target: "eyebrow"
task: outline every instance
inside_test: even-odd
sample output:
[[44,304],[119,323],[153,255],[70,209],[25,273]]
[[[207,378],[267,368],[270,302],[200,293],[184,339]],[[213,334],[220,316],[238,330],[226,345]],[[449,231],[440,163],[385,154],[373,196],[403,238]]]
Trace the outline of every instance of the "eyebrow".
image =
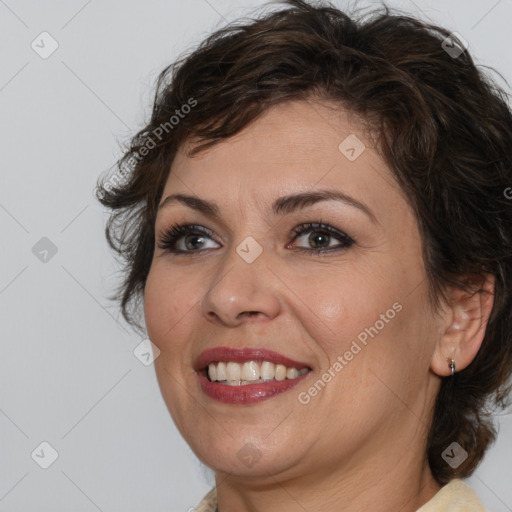
[[[279,198],[273,202],[271,209],[275,216],[289,214],[294,212],[324,201],[337,201],[349,206],[355,207],[366,214],[373,222],[378,224],[377,218],[369,207],[352,197],[339,191],[325,189],[312,192],[307,192],[290,195]],[[159,211],[172,203],[178,202],[207,216],[214,219],[220,218],[220,210],[218,206],[215,202],[202,199],[198,197],[184,194],[173,194],[166,197],[160,204],[158,208]]]

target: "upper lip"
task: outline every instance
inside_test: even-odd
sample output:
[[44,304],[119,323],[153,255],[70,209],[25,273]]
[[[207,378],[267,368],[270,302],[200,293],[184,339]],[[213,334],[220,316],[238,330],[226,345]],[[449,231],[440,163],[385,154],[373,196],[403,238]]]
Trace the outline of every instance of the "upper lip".
[[219,346],[205,350],[196,359],[194,367],[196,371],[203,371],[210,363],[220,361],[231,361],[241,363],[251,361],[261,360],[296,368],[300,370],[305,367],[309,368],[308,364],[294,360],[276,352],[263,348],[231,348],[223,346]]

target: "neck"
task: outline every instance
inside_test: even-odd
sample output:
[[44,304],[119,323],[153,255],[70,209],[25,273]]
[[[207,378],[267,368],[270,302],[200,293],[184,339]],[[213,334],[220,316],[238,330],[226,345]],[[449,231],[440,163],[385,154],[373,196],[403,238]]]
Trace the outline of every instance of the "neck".
[[349,476],[342,480],[333,478],[333,475],[322,474],[319,479],[308,478],[306,483],[303,478],[283,482],[269,475],[265,482],[245,484],[238,479],[222,474],[216,474],[218,512],[290,512],[300,510],[321,510],[325,512],[359,512],[366,509],[376,512],[414,512],[431,499],[442,487],[435,481],[427,465],[414,474],[410,474],[406,477],[398,471],[388,472],[389,468],[382,468],[378,479],[372,479],[368,473]]
[[366,446],[345,457],[341,462],[336,450],[326,453],[321,462],[315,464],[304,459],[296,465],[281,473],[242,477],[223,473],[216,473],[218,512],[290,512],[300,510],[321,510],[325,512],[359,512],[366,509],[376,512],[415,512],[435,495],[441,488],[432,475],[426,457],[426,445],[417,441],[425,435],[418,427],[417,419],[409,413],[409,418],[404,417],[402,425],[391,434],[388,428],[384,427],[374,434]]

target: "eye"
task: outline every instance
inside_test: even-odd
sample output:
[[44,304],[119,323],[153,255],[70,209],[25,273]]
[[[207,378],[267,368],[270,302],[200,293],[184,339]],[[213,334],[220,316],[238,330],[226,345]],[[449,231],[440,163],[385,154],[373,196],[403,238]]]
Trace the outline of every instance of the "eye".
[[[212,235],[211,231],[199,225],[184,225],[174,224],[162,235],[157,246],[161,249],[175,254],[197,252],[197,249],[205,249],[204,245],[207,239],[211,239]],[[206,247],[207,249],[213,247]]]
[[[295,241],[306,237],[305,235],[309,233],[306,242],[314,247],[309,249],[305,248],[296,248],[300,251],[307,252],[314,252],[318,254],[323,253],[337,251],[346,249],[354,244],[354,240],[345,233],[336,229],[326,224],[320,223],[306,223],[296,227],[293,231],[296,236],[292,239],[293,247],[296,247]],[[336,239],[339,243],[333,247],[329,245]]]
[[[313,253],[317,254],[338,251],[346,249],[353,245],[354,240],[343,232],[326,224],[321,223],[308,223],[297,226],[292,232],[296,235],[286,247],[295,249],[302,252]],[[173,254],[186,254],[197,253],[205,249],[215,248],[215,246],[206,246],[208,240],[214,241],[212,232],[203,226],[191,224],[187,225],[173,224],[160,238],[158,244],[159,248]],[[312,248],[307,248],[297,247],[296,242],[299,239],[304,238],[307,233],[311,234],[307,237],[306,243],[312,245]],[[337,240],[338,244],[333,247],[330,243]]]

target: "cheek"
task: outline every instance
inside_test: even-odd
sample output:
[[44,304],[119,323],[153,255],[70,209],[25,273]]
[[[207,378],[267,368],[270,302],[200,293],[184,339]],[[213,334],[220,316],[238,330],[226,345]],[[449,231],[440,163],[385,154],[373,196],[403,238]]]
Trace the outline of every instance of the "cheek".
[[184,436],[184,423],[190,407],[187,401],[188,394],[182,392],[186,385],[187,380],[194,372],[186,362],[189,358],[188,351],[190,347],[186,342],[193,327],[188,319],[187,314],[191,315],[191,309],[198,299],[191,292],[187,294],[187,290],[193,290],[185,276],[178,277],[176,272],[171,273],[160,266],[154,265],[149,273],[144,292],[144,312],[148,336],[160,351],[159,357],[155,360],[155,370],[162,396],[175,423]]
[[[343,354],[358,337],[364,339],[366,330],[373,328],[377,321],[378,332],[389,330],[389,325],[398,314],[392,305],[400,300],[400,286],[389,273],[385,279],[375,268],[371,270],[351,269],[335,272],[327,272],[324,276],[317,274],[313,286],[310,280],[302,282],[298,279],[295,284],[296,296],[307,297],[300,310],[294,311],[295,316],[301,318],[310,335],[326,352],[330,361]],[[380,315],[384,315],[385,324]],[[298,309],[300,304],[296,302]]]
[[179,349],[178,345],[181,338],[178,333],[184,327],[187,314],[196,301],[189,290],[193,291],[194,287],[185,279],[174,273],[167,272],[158,265],[154,265],[149,273],[146,283],[144,295],[144,311],[146,324],[149,337],[162,352]]
[[[340,357],[344,358],[343,364],[350,367],[361,377],[361,369],[367,372],[372,368],[384,368],[385,373],[398,378],[404,366],[412,369],[428,365],[429,349],[432,328],[426,306],[428,288],[420,267],[404,269],[390,263],[384,268],[377,266],[355,269],[351,272],[332,273],[327,277],[318,276],[313,287],[309,286],[297,291],[297,295],[304,296],[309,291],[307,307],[293,313],[303,319],[303,324],[310,336],[325,355],[322,361],[322,366],[330,367]],[[409,361],[415,357],[412,367]]]

